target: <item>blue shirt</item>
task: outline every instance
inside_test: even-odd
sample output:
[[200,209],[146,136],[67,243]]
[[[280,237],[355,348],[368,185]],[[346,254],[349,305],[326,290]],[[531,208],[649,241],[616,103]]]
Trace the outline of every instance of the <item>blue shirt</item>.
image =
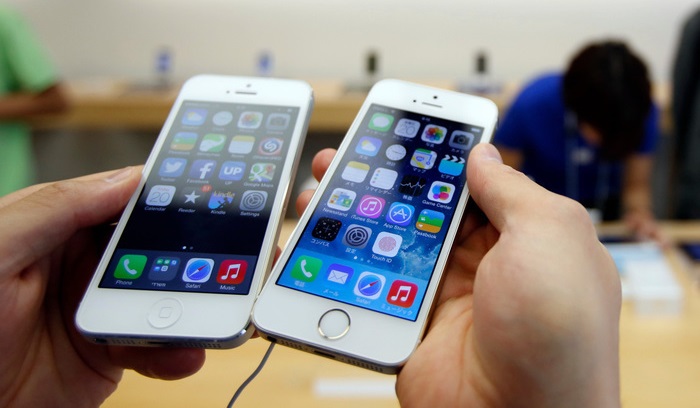
[[[528,84],[515,99],[502,121],[494,137],[494,144],[522,153],[523,161],[521,170],[536,182],[550,191],[571,197],[585,204],[599,202],[601,190],[608,196],[620,196],[622,187],[622,162],[605,163],[601,160],[599,149],[586,141],[577,129],[570,131],[565,124],[566,110],[563,99],[563,76],[559,74],[548,74],[537,78]],[[642,144],[638,150],[638,154],[652,154],[655,150],[659,137],[659,115],[657,106],[653,106],[645,122],[645,131]]]

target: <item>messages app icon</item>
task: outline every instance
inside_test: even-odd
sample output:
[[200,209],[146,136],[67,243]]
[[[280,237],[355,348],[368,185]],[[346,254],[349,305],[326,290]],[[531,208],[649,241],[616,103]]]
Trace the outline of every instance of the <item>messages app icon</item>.
[[388,131],[391,127],[394,121],[394,117],[392,115],[381,113],[374,113],[369,123],[368,127],[373,130],[384,132]]

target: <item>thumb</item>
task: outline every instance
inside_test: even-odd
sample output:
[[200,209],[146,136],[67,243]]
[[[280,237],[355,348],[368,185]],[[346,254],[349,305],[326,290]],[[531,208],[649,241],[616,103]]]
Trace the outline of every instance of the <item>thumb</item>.
[[45,256],[75,233],[79,229],[109,221],[122,211],[136,187],[140,177],[139,168],[129,167],[110,174],[105,173],[52,183],[38,189],[30,189],[19,193],[18,198],[7,200],[8,204],[0,207],[0,253],[6,257],[0,261],[6,267],[0,267],[0,271],[19,271],[39,258]]
[[553,196],[558,197],[535,183],[522,173],[504,164],[498,150],[491,144],[483,143],[475,146],[471,152],[468,160],[467,181],[471,196],[498,231],[502,232],[509,222],[520,217],[531,217],[545,200]]

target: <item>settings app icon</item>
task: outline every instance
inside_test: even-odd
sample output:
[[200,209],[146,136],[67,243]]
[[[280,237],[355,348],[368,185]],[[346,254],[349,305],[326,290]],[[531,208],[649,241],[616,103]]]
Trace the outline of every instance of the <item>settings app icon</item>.
[[251,190],[245,192],[242,196],[240,206],[241,211],[253,211],[257,212],[262,210],[265,206],[268,196],[266,191]]
[[355,224],[348,225],[348,227],[342,241],[344,245],[360,249],[364,248],[367,244],[372,234],[372,229],[367,227]]

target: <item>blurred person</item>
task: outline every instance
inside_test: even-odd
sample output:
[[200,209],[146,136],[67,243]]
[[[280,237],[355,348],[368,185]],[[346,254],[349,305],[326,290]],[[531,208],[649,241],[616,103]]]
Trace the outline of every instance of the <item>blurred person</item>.
[[651,98],[651,87],[645,63],[624,43],[616,41],[604,41],[587,45],[574,56],[565,72],[541,75],[525,86],[507,111],[493,141],[499,148],[506,163],[522,171],[548,190],[575,199],[591,211],[592,216],[606,220],[624,219],[631,231],[639,238],[650,238],[663,241],[652,210],[651,181],[654,154],[659,137],[659,113]]
[[30,128],[26,121],[32,115],[65,111],[68,105],[67,100],[56,73],[48,57],[26,23],[16,11],[0,4],[0,196],[29,185],[34,181],[34,169],[33,152]]
[[682,28],[673,68],[672,103],[672,110],[674,129],[675,152],[677,176],[675,217],[683,219],[700,219],[700,8],[687,18]]
[[[551,193],[503,163],[496,148],[482,143],[474,148],[467,164],[468,184],[476,206],[471,206],[463,222],[427,334],[397,378],[397,395],[402,406],[583,406],[620,406],[618,340],[621,294],[619,277],[612,259],[598,240],[584,208],[573,200]],[[193,349],[98,346],[81,337],[73,324],[74,314],[111,231],[109,225],[122,211],[141,178],[139,168],[126,169],[43,185],[33,186],[0,198],[0,354],[0,406],[97,407],[115,390],[125,368],[156,378],[175,379],[193,374],[204,364],[205,350]],[[328,148],[317,155],[311,168],[318,179],[325,172],[335,152]],[[297,208],[302,211],[312,197],[309,190],[297,200]]]

